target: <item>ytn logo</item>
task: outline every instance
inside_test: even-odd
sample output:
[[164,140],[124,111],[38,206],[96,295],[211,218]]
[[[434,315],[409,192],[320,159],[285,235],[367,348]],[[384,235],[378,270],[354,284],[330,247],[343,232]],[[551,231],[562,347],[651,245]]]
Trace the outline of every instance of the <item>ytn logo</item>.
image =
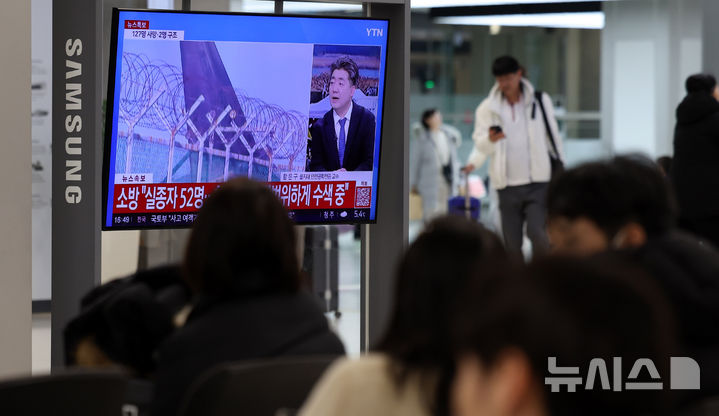
[[[606,362],[600,358],[591,359],[584,386],[584,390],[592,390],[598,380],[602,390],[620,391],[625,390],[662,390],[664,385],[655,365],[651,359],[641,358],[636,360],[630,370],[626,382],[622,383],[622,358],[614,357],[612,361],[612,383],[611,387]],[[671,357],[670,364],[670,390],[700,390],[700,368],[696,361],[689,357]],[[548,372],[553,375],[564,375],[560,377],[545,377],[545,384],[551,386],[551,392],[560,392],[562,384],[567,386],[567,392],[576,392],[577,387],[582,384],[579,367],[557,367],[557,357],[548,357]],[[636,380],[644,367],[651,377],[652,382],[640,382]]]
[[375,28],[367,28],[367,35],[369,36],[378,37],[382,37],[383,35],[383,29]]

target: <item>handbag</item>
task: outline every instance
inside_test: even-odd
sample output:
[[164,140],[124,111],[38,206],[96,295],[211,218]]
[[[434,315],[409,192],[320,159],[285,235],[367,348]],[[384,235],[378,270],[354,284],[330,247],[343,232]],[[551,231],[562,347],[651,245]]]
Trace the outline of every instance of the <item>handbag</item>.
[[447,164],[442,166],[442,175],[448,186],[451,188],[453,184],[453,172],[452,165],[453,164],[449,163]]
[[539,104],[546,130],[554,153],[549,152],[551,175],[552,179],[564,170],[564,164],[559,155],[551,128],[550,127],[542,99],[543,93],[542,91],[535,91],[535,99]]

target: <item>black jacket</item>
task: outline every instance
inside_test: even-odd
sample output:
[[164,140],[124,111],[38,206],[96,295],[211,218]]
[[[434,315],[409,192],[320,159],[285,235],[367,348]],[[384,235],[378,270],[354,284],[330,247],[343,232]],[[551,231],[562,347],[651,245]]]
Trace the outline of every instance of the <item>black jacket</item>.
[[373,165],[375,130],[376,121],[374,115],[368,110],[354,102],[346,141],[344,160],[342,166],[340,166],[334,122],[333,110],[328,111],[322,119],[318,119],[310,128],[311,138],[311,157],[309,165],[309,171],[332,171],[344,168],[348,171],[373,171]]
[[298,294],[273,295],[245,300],[215,301],[207,299],[199,302],[190,315],[185,325],[166,341],[159,352],[153,411],[153,416],[173,416],[177,413],[193,382],[206,371],[221,363],[284,356],[309,355],[340,355],[344,353],[343,345],[335,334],[330,331],[326,318],[310,293],[302,292]]
[[688,219],[699,219],[719,216],[719,156],[719,103],[708,93],[693,93],[686,96],[676,109],[677,122],[674,135],[674,157],[670,174],[676,193],[679,204],[681,218]]
[[679,232],[671,232],[663,236],[650,238],[646,244],[634,253],[638,259],[657,280],[674,307],[677,319],[680,340],[683,347],[683,353],[697,361],[701,371],[701,390],[690,395],[706,397],[719,394],[719,253],[713,247],[699,244],[693,236]]
[[78,344],[87,337],[114,362],[128,367],[138,376],[143,377],[153,372],[155,368],[154,353],[157,347],[174,332],[172,316],[190,301],[190,291],[181,279],[179,266],[169,265],[140,271],[131,276],[109,282],[93,289],[81,299],[81,313],[71,320],[64,330],[65,354],[65,361],[68,366],[78,364],[76,355]]

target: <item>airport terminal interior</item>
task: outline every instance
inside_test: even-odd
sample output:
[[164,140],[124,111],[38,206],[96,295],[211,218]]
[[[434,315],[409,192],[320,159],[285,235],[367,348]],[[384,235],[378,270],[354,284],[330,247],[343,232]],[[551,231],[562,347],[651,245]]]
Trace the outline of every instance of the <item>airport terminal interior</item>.
[[[282,197],[281,183],[310,171],[327,181],[340,179],[355,193],[353,211],[357,221],[345,220],[346,211],[313,211],[318,216],[306,221],[300,208],[292,211],[297,267],[347,357],[361,362],[377,350],[422,369],[431,368],[433,351],[412,353],[409,346],[423,337],[446,337],[458,342],[450,348],[456,359],[450,372],[433,374],[438,396],[426,395],[432,411],[418,414],[519,415],[501,408],[483,409],[461,387],[483,389],[480,379],[471,377],[470,350],[491,357],[498,367],[534,363],[531,353],[516,363],[500,353],[504,335],[511,345],[525,342],[520,333],[526,327],[518,323],[516,333],[497,336],[496,345],[482,345],[481,325],[513,325],[526,314],[526,322],[545,325],[530,309],[543,302],[566,301],[578,317],[589,311],[574,304],[596,283],[595,293],[609,291],[607,279],[571,287],[572,296],[550,284],[532,283],[533,292],[518,289],[516,298],[496,288],[497,296],[480,302],[499,324],[457,313],[464,326],[455,332],[415,334],[401,341],[384,332],[388,325],[402,333],[402,308],[424,300],[412,291],[430,290],[447,299],[431,301],[422,307],[439,315],[474,304],[461,300],[473,289],[445,291],[440,279],[425,286],[421,280],[435,271],[431,266],[425,272],[405,262],[422,262],[421,253],[446,226],[444,243],[458,245],[447,274],[461,269],[470,237],[467,230],[479,223],[483,237],[476,264],[494,272],[487,259],[496,239],[509,262],[534,279],[554,273],[548,280],[561,285],[564,270],[599,274],[609,264],[617,267],[607,273],[620,275],[618,259],[571,264],[571,267],[552,259],[551,250],[580,250],[582,237],[607,231],[604,246],[620,250],[635,241],[652,241],[655,225],[664,232],[664,216],[646,227],[641,216],[657,215],[657,201],[663,203],[649,177],[635,191],[620,189],[642,175],[642,167],[633,166],[673,158],[676,171],[705,163],[683,186],[703,181],[699,197],[669,188],[667,198],[679,197],[679,225],[692,235],[710,231],[719,236],[719,105],[712,99],[713,126],[682,130],[682,116],[696,122],[706,109],[690,108],[690,115],[683,116],[681,105],[700,89],[719,98],[716,80],[711,75],[719,76],[719,0],[379,0],[368,1],[272,1],[272,0],[98,0],[83,16],[85,0],[6,0],[0,20],[3,63],[2,91],[7,91],[0,106],[3,141],[7,143],[0,157],[0,173],[4,179],[0,230],[7,237],[0,243],[0,258],[8,275],[0,279],[0,391],[9,379],[62,373],[86,360],[107,371],[107,360],[122,363],[121,368],[134,368],[122,361],[123,355],[101,350],[100,333],[79,341],[72,337],[93,319],[107,319],[109,302],[97,302],[116,288],[166,265],[183,265],[180,274],[207,273],[211,269],[188,261],[207,236],[190,228],[198,209],[177,210],[178,225],[135,217],[119,201],[132,186],[118,183],[128,174],[152,172],[138,181],[143,191],[163,182],[206,184],[196,208],[220,209],[202,201],[216,186],[235,175],[271,183],[275,195]],[[283,45],[276,49],[256,49],[254,34],[241,42],[217,28],[218,38],[212,42],[191,42],[213,38],[195,38],[188,25],[176,54],[155,39],[155,50],[131,36],[166,36],[164,31],[143,27],[144,17],[129,17],[123,29],[113,20],[113,8],[165,10],[160,15],[168,19],[184,10],[312,17],[331,25],[333,19],[387,19],[386,32],[366,32],[391,37],[352,47],[347,32],[334,37],[302,29],[315,50],[270,34],[268,38]],[[585,392],[576,400],[611,414],[709,415],[719,411],[719,255],[707,239],[697,237],[698,251],[707,253],[705,273],[683,300],[677,316],[679,340],[697,327],[700,334],[691,340],[716,340],[716,343],[682,351],[682,357],[701,350],[702,389],[685,387],[690,392],[676,399],[685,413],[633,412],[633,403],[661,403],[655,396],[627,392],[623,400]],[[365,387],[347,382],[340,370],[332,373],[333,380],[321,379],[299,414],[355,414],[343,411],[342,397]],[[349,168],[350,150],[355,151],[352,121],[365,111],[377,123],[368,169]],[[314,168],[312,161],[319,159],[322,121],[334,120],[340,176]],[[189,290],[199,293],[189,306],[173,309],[174,319],[199,319],[196,313],[211,296],[205,292],[213,283],[189,281]],[[178,414],[179,402],[173,410],[146,399],[136,407],[124,403],[122,415]],[[80,195],[68,180],[74,173],[98,178],[84,189],[86,214],[70,214]],[[711,137],[703,142],[709,150],[696,150],[691,161],[681,160],[679,141],[687,136]],[[237,79],[253,76],[276,80],[278,93],[259,96],[260,86],[237,87]],[[638,374],[657,382],[655,366],[647,366],[647,373],[640,373],[630,354],[625,360],[626,391]],[[510,197],[541,186],[542,194],[519,202],[518,224],[510,223]],[[351,83],[353,98],[349,120],[335,103],[342,94],[338,83]],[[551,411],[542,414],[575,414],[564,395],[544,400]],[[145,305],[130,303],[127,326],[147,321]],[[651,338],[647,357],[661,349],[659,340],[669,336],[647,324],[646,335]],[[414,414],[410,408],[366,408],[356,414]],[[459,231],[453,223],[431,222],[446,215],[462,217],[469,228]],[[203,106],[230,95],[228,106],[199,115]],[[199,261],[211,261],[227,250],[215,242]],[[256,322],[273,322],[273,309],[255,309]],[[0,392],[0,408],[24,414],[17,405],[8,404],[9,394]],[[575,330],[587,340],[603,330],[592,325]],[[263,192],[238,181],[237,192],[264,197]],[[76,120],[69,110],[79,97],[95,109],[80,108]],[[500,321],[499,315],[512,305],[527,310]],[[502,85],[516,75],[518,90],[516,99]],[[73,37],[102,34],[82,47],[72,43]],[[685,216],[692,200],[704,216],[697,220]],[[666,389],[669,392],[669,366],[657,365]],[[702,313],[703,321],[687,324],[682,313]],[[540,373],[537,394],[549,394],[549,383]],[[573,374],[550,360],[548,374]],[[352,78],[354,69],[334,57],[344,55],[357,68],[360,82]],[[669,299],[689,284],[672,280]],[[218,222],[206,233],[237,226],[235,222]],[[65,14],[81,28],[58,27]],[[193,84],[216,91],[192,97]],[[262,351],[256,357],[284,356],[286,345],[276,352]],[[96,356],[80,358],[85,339]],[[632,179],[610,182],[618,169]],[[359,187],[373,191],[365,207]],[[435,247],[437,264],[445,261],[441,244]],[[271,204],[259,211],[271,225]],[[294,90],[292,83],[306,74],[312,77]],[[419,282],[415,285],[400,280],[412,272]],[[681,259],[682,267],[698,263],[691,255]],[[295,207],[294,195],[281,199],[287,208]],[[410,370],[397,377],[414,386]],[[555,155],[563,162],[563,172],[554,172]],[[679,361],[671,358],[672,386]],[[604,389],[607,369],[594,382]],[[653,275],[627,265],[626,273]],[[607,310],[624,301],[604,299]],[[97,72],[90,81],[80,81],[88,70]],[[525,144],[509,141],[518,130]],[[625,345],[607,335],[607,346]],[[624,209],[637,209],[621,224]],[[132,373],[152,380],[154,371]],[[600,217],[587,228],[578,221]],[[180,191],[200,192],[201,186],[189,186]],[[194,414],[186,396],[184,414]],[[335,73],[348,74],[349,79],[335,81]],[[322,395],[334,395],[333,409]],[[303,94],[297,105],[287,96]],[[84,158],[82,169],[69,159]],[[283,233],[281,224],[265,233]],[[81,70],[81,50],[89,57]],[[613,351],[601,350],[601,359],[612,356]],[[248,234],[257,229],[251,225],[241,225]],[[114,337],[109,343],[134,342]],[[363,380],[376,387],[385,381]],[[90,316],[92,304],[101,318]],[[531,393],[522,405],[534,404]],[[146,354],[151,361],[157,357],[156,351]],[[223,342],[206,334],[208,342]],[[368,213],[375,220],[367,221],[363,216]]]

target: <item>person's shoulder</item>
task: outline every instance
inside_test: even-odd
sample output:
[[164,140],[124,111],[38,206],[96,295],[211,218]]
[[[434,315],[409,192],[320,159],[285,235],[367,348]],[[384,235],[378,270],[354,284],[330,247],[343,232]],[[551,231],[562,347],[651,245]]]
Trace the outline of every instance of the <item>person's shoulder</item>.
[[328,123],[326,119],[326,113],[324,117],[318,119],[313,122],[310,128],[311,132],[316,135],[321,135],[323,132],[323,130]]
[[299,414],[303,416],[318,416],[342,414],[348,416],[371,414],[377,414],[387,400],[383,396],[391,394],[393,390],[390,385],[389,373],[386,369],[386,359],[379,355],[372,354],[356,359],[343,358],[336,361],[325,373],[320,381],[315,387]]
[[478,112],[482,111],[490,111],[493,101],[493,99],[491,95],[489,95],[482,100],[477,107],[476,111]]
[[426,139],[425,129],[423,125],[419,122],[416,122],[411,125],[410,130],[412,134],[416,139],[421,140]]
[[390,363],[389,358],[382,354],[371,354],[358,358],[343,358],[336,361],[328,370],[323,377],[322,384],[330,388],[339,396],[357,394],[357,392],[364,392],[363,394],[370,396],[381,395],[383,391],[391,391],[392,387],[392,382],[389,369]]
[[328,372],[328,377],[333,377],[339,380],[349,381],[353,384],[363,384],[367,383],[372,384],[385,378],[385,374],[389,375],[390,358],[383,354],[369,354],[357,359],[343,358],[334,363]]
[[547,92],[538,88],[533,91],[534,97],[532,98],[537,98],[541,99],[542,103],[545,107],[554,105],[553,102],[551,95]]
[[373,113],[369,110],[363,106],[353,101],[353,108],[354,108],[353,112],[357,114],[360,114],[363,119],[367,118],[373,121],[375,117]]
[[415,416],[428,414],[419,391],[415,387],[398,389],[392,377],[392,359],[384,354],[370,354],[357,359],[343,359],[338,361],[327,371],[302,410],[299,415],[334,415],[341,414],[345,416],[376,414],[391,414],[397,416],[411,415]]
[[315,123],[313,124],[317,124],[321,126],[328,123],[331,124],[334,122],[333,117],[333,109],[331,109],[325,113],[321,118],[317,119]]

